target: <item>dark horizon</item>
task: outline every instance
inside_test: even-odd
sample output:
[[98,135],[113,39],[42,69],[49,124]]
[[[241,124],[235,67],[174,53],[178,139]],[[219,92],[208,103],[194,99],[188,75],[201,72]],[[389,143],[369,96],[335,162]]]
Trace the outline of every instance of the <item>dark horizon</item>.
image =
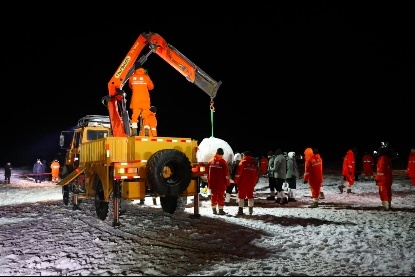
[[[199,141],[212,136],[227,141],[234,151],[251,151],[258,156],[280,148],[285,152],[294,151],[300,154],[308,147],[318,147],[325,161],[338,161],[350,147],[356,146],[360,152],[377,150],[382,141],[388,141],[402,159],[409,154],[409,147],[415,143],[411,130],[413,105],[410,96],[414,90],[413,76],[415,51],[410,40],[414,18],[405,4],[385,1],[376,3],[313,1],[288,3],[279,2],[272,6],[262,5],[215,9],[207,7],[201,9],[172,11],[154,3],[139,5],[140,13],[127,11],[120,16],[90,13],[84,9],[71,12],[69,17],[59,11],[26,17],[24,27],[4,22],[6,43],[3,49],[4,94],[7,102],[0,118],[3,131],[0,141],[3,146],[0,163],[31,164],[39,157],[52,156],[59,152],[59,133],[75,125],[80,117],[87,115],[108,115],[107,109],[101,102],[102,97],[108,95],[108,83],[137,38],[143,32],[156,32],[215,80],[223,82],[214,100],[215,112],[211,114],[209,97],[195,85],[189,82],[156,54],[151,54],[144,65],[156,86],[150,95],[152,103],[157,107],[158,129],[159,136],[193,138]],[[125,88],[127,98],[131,94],[129,88]]]

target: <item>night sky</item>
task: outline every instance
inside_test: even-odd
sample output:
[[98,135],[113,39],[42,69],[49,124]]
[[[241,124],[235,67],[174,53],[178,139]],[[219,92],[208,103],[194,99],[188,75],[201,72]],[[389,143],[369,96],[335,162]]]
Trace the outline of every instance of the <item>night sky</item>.
[[[266,5],[256,1],[248,5],[240,4],[224,8],[222,4],[212,3],[195,7],[189,2],[166,3],[159,1],[154,3],[140,2],[133,6],[103,6],[95,9],[68,6],[63,8],[33,6],[34,12],[11,21],[5,18],[1,19],[3,30],[1,63],[3,75],[3,107],[0,118],[2,127],[0,163],[11,162],[15,165],[32,165],[38,157],[50,160],[60,151],[59,136],[61,131],[71,129],[81,117],[90,114],[109,114],[100,100],[108,93],[107,84],[140,33],[156,32],[215,80],[223,82],[214,101],[213,127],[211,123],[210,97],[185,78],[156,54],[152,54],[144,65],[156,86],[151,95],[152,104],[158,108],[158,136],[177,137],[189,137],[200,141],[211,136],[227,141],[234,151],[252,150],[258,156],[277,149],[302,153],[306,147],[318,147],[325,160],[340,160],[350,147],[357,146],[360,152],[377,150],[381,141],[386,141],[406,159],[409,153],[409,146],[414,144],[414,46],[412,40],[415,21],[407,2],[385,1],[279,1]],[[132,95],[126,85],[127,95]]]

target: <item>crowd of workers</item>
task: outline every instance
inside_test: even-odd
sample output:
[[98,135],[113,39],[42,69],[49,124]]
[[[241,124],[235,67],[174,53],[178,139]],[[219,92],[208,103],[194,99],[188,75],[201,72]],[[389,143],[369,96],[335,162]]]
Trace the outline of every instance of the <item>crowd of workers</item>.
[[[285,153],[279,148],[275,152],[269,151],[267,157],[263,156],[256,160],[249,151],[234,156],[234,160],[229,165],[223,158],[223,149],[219,148],[214,156],[209,162],[208,185],[211,192],[211,203],[214,214],[226,214],[223,207],[230,202],[230,195],[234,189],[237,194],[238,214],[243,214],[244,201],[247,200],[249,215],[253,213],[254,200],[253,195],[255,185],[261,176],[267,176],[269,180],[270,196],[266,199],[283,205],[296,201],[295,196],[297,179],[300,178],[299,171],[294,152]],[[352,193],[352,189],[357,177],[356,164],[362,164],[364,180],[375,180],[379,190],[379,195],[385,210],[390,210],[392,194],[391,188],[392,182],[392,168],[391,161],[393,154],[387,143],[381,146],[377,152],[377,161],[375,165],[375,158],[369,152],[365,152],[361,161],[356,161],[357,149],[354,147],[348,150],[344,157],[342,169],[343,183],[338,187],[340,192]],[[132,91],[130,106],[132,111],[131,126],[133,135],[157,136],[156,108],[151,104],[149,91],[154,90],[154,85],[146,70],[138,65],[133,75],[129,79],[129,86]],[[313,201],[309,207],[314,208],[318,207],[319,199],[324,199],[323,174],[323,160],[319,153],[317,148],[307,148],[304,152],[305,159],[303,180],[304,184],[309,184],[311,194]],[[411,148],[407,172],[415,187],[415,158]],[[142,121],[142,130],[137,131],[140,116]]]
[[[235,189],[236,197],[236,203],[239,207],[237,215],[243,215],[244,204],[247,203],[249,214],[253,215],[255,186],[258,182],[260,177],[268,178],[270,194],[266,199],[284,206],[290,202],[295,202],[297,180],[302,178],[304,184],[308,184],[310,189],[312,201],[308,208],[318,208],[319,200],[325,198],[323,190],[323,160],[317,148],[306,148],[304,152],[304,173],[301,177],[295,152],[286,153],[279,149],[267,152],[267,157],[254,158],[250,151],[235,154],[232,162],[228,163],[223,159],[224,152],[222,148],[218,148],[214,156],[208,163],[208,174],[207,183],[211,193],[210,198],[213,214],[225,215],[224,206],[229,205],[231,194]],[[387,211],[391,210],[392,192],[392,161],[398,153],[389,148],[388,143],[382,143],[381,147],[372,154],[366,151],[362,157],[361,163],[363,181],[375,181],[377,186],[383,210]],[[340,193],[353,193],[352,189],[355,184],[357,172],[356,165],[357,148],[353,147],[344,154],[341,173],[343,177],[343,181],[338,187]],[[415,187],[415,145],[410,149],[406,173]]]

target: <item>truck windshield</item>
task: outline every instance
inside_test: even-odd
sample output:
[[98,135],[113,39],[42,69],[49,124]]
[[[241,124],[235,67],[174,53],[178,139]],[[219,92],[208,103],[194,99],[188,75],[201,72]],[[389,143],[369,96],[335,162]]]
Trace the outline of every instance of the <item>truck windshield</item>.
[[108,137],[108,131],[104,130],[88,130],[87,133],[87,141],[91,141],[94,140]]

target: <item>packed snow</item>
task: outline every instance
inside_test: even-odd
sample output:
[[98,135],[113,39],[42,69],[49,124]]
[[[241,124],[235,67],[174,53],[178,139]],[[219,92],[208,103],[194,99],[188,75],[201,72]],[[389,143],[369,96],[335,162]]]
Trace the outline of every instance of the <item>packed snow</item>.
[[206,195],[200,195],[200,207],[196,218],[193,197],[188,197],[184,211],[171,214],[163,212],[158,198],[155,206],[151,197],[147,197],[143,206],[136,201],[123,202],[122,206],[127,212],[120,217],[121,226],[112,227],[111,220],[100,221],[96,216],[92,199],[80,199],[81,210],[73,210],[71,206],[64,205],[60,188],[50,181],[36,183],[28,174],[31,168],[16,168],[12,170],[11,184],[0,184],[0,274],[8,276],[82,276],[179,275],[207,276],[298,275],[309,276],[314,275],[339,276],[352,275],[415,276],[415,189],[404,174],[394,174],[392,210],[383,212],[375,183],[359,181],[355,183],[352,194],[340,193],[337,186],[342,182],[338,172],[330,172],[324,175],[324,185],[325,199],[320,199],[320,207],[313,209],[307,207],[311,202],[309,187],[300,180],[297,181],[297,202],[281,205],[265,199],[269,195],[268,178],[261,178],[255,189],[254,215],[236,216],[237,208],[234,194],[232,198],[232,206],[225,206],[226,216],[213,215]]

